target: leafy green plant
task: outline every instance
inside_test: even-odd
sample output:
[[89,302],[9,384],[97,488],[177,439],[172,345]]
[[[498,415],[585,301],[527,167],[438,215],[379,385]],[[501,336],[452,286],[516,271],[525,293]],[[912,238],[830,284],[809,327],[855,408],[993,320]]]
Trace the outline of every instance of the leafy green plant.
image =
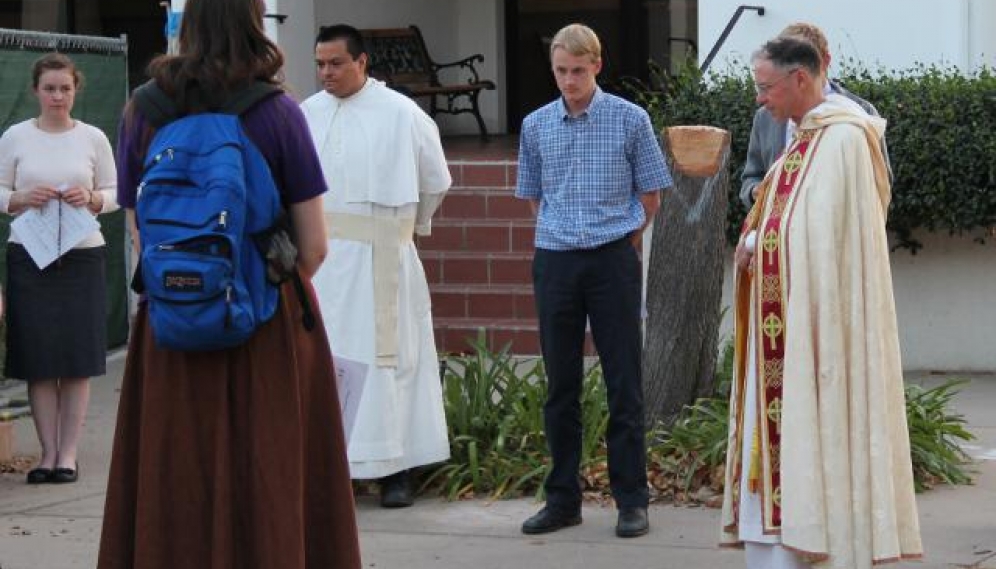
[[[451,447],[451,461],[428,471],[421,488],[435,490],[450,499],[482,495],[497,498],[517,496],[541,491],[549,462],[543,422],[543,408],[546,398],[546,376],[541,360],[524,360],[509,355],[507,346],[495,353],[488,351],[483,330],[475,340],[470,340],[471,353],[448,358],[444,375],[443,395]],[[584,430],[582,468],[595,471],[604,466],[604,442],[607,417],[604,389],[599,367],[593,367],[585,374],[582,395]]]
[[967,484],[971,482],[969,469],[972,459],[960,447],[958,441],[967,442],[976,438],[965,429],[964,417],[951,411],[951,401],[957,393],[957,387],[966,381],[951,381],[930,389],[911,384],[906,387],[906,410],[910,439],[914,476],[918,491],[929,489],[938,483],[957,484]]
[[[685,409],[669,432],[658,428],[649,447],[649,465],[654,474],[650,480],[662,496],[680,501],[689,499],[690,494],[706,486],[719,493],[723,487],[723,471],[727,447],[728,413],[728,394],[699,400]],[[940,483],[953,484],[971,484],[971,459],[958,444],[973,440],[975,436],[966,430],[964,417],[951,411],[951,401],[964,381],[951,381],[930,389],[914,385],[905,386],[906,411],[910,440],[914,479],[917,491],[924,491]],[[730,369],[726,362],[732,363],[732,351],[727,347],[721,369]]]
[[710,397],[698,399],[694,404],[686,407],[669,430],[658,424],[650,434],[648,442],[648,458],[649,480],[661,499],[680,502],[688,501],[691,494],[706,486],[714,492],[721,492],[723,487],[723,470],[726,454],[729,406],[728,399],[732,381],[733,359],[733,343],[727,342],[723,347],[716,370],[716,392]]
[[687,406],[668,431],[658,426],[648,446],[648,467],[651,473],[650,482],[661,498],[681,502],[688,501],[691,494],[706,486],[716,492],[721,492],[723,487],[723,468],[725,464],[729,407],[727,398],[701,398],[692,405]]
[[[542,500],[542,483],[550,466],[543,424],[543,407],[546,397],[546,377],[541,360],[526,360],[509,355],[507,346],[497,352],[488,351],[483,332],[471,344],[472,352],[447,359],[443,392],[451,446],[451,460],[425,472],[421,489],[436,492],[450,499],[481,496],[497,499],[532,494]],[[723,489],[729,413],[728,396],[732,376],[733,348],[727,343],[717,367],[717,393],[687,406],[669,430],[655,424],[648,434],[648,477],[656,499],[679,502],[704,501],[713,505]],[[952,400],[962,382],[951,382],[929,389],[913,385],[906,386],[906,408],[916,486],[919,492],[940,483],[961,484],[971,483],[970,459],[958,444],[975,438],[965,428],[964,418],[951,410]],[[584,375],[582,391],[583,433],[581,474],[588,497],[608,495],[605,437],[609,417],[601,369],[595,365]]]

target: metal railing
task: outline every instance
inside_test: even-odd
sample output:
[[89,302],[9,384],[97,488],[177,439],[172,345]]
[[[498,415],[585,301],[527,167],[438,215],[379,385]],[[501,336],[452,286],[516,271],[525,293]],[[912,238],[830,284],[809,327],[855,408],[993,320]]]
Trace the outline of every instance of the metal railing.
[[727,38],[744,11],[750,10],[756,11],[759,16],[764,16],[765,10],[764,6],[748,5],[739,5],[735,12],[720,35],[717,41],[708,54],[702,64],[700,70],[703,74],[708,68],[712,61]]

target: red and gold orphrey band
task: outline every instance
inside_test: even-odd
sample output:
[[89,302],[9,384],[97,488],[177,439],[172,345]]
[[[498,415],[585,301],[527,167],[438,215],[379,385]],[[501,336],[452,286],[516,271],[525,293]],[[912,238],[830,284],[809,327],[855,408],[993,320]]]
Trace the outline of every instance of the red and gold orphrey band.
[[777,533],[781,526],[781,489],[780,478],[781,418],[786,329],[785,309],[789,279],[787,261],[786,235],[793,205],[808,169],[809,164],[823,129],[798,131],[786,154],[776,181],[769,211],[758,228],[758,255],[755,259],[755,275],[762,280],[753,289],[757,318],[754,337],[758,383],[756,409],[758,419],[759,453],[752,453],[752,460],[761,459],[760,468],[751,468],[749,472],[757,472],[761,478],[756,485],[762,495],[764,533]]

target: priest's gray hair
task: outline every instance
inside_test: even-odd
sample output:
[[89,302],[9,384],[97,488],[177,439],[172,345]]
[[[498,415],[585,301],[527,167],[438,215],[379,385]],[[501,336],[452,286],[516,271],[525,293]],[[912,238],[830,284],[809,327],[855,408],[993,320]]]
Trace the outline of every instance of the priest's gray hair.
[[770,40],[754,53],[751,58],[752,63],[762,60],[770,61],[778,71],[788,71],[801,68],[807,70],[813,77],[821,75],[821,57],[816,47],[810,42],[800,37],[794,36],[784,36]]

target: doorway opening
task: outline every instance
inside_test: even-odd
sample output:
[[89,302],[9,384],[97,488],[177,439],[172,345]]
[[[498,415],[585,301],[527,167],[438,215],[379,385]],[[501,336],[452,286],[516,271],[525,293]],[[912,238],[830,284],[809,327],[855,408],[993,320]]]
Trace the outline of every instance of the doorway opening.
[[657,67],[666,73],[672,72],[689,59],[697,59],[697,28],[698,0],[505,0],[507,119],[509,132],[518,132],[525,115],[556,98],[559,94],[550,70],[549,46],[553,36],[561,27],[576,22],[588,25],[598,34],[602,44],[603,69],[599,76],[599,84],[604,90],[626,96],[626,80],[634,79],[647,83],[651,78],[651,67]]

